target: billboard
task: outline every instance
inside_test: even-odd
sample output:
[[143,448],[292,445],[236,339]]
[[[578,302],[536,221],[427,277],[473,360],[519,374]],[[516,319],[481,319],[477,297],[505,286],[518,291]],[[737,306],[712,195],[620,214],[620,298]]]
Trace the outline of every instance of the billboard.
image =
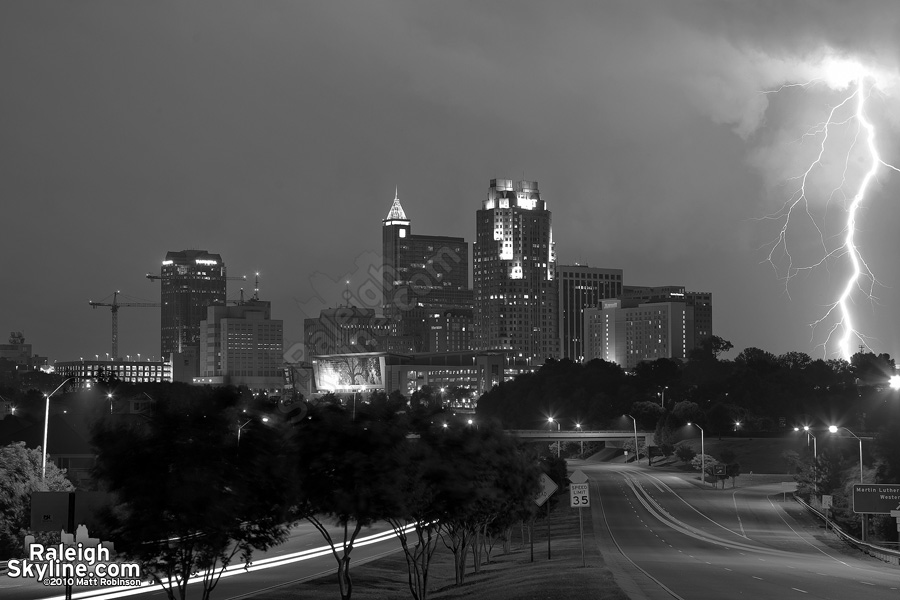
[[365,391],[377,389],[384,389],[384,355],[375,355],[367,353],[351,354],[324,356],[315,357],[314,366],[317,389],[321,391]]

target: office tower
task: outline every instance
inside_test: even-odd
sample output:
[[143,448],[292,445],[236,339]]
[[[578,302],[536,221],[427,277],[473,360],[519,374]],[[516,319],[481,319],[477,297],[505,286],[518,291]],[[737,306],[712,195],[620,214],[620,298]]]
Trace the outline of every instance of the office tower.
[[186,346],[198,347],[200,339],[200,322],[207,317],[207,308],[214,304],[224,304],[226,300],[226,269],[220,255],[201,250],[185,250],[179,252],[173,251],[167,252],[159,277],[161,285],[161,357],[166,361],[172,353],[179,352]]
[[584,360],[583,334],[584,330],[584,309],[598,307],[603,299],[616,298],[622,293],[622,285],[623,273],[622,269],[613,269],[597,268],[577,264],[557,266],[557,273],[559,296],[559,316],[560,350],[561,358],[568,358],[579,362]]
[[474,325],[474,317],[472,308],[439,308],[429,312],[426,319],[427,329],[426,352],[435,353],[445,353],[464,352],[471,349],[471,342]]
[[233,306],[215,305],[207,307],[207,318],[200,323],[200,374],[202,383],[221,384],[244,386],[255,392],[277,393],[283,386],[283,320],[271,320],[271,302],[254,299]]
[[474,250],[474,290],[475,345],[478,350],[511,350],[517,360],[539,366],[548,358],[559,357],[558,306],[555,252],[551,224],[551,214],[541,196],[537,182],[493,179],[481,209],[476,212],[476,242]]
[[708,292],[693,292],[685,291],[685,286],[624,286],[620,297],[624,299],[637,300],[644,302],[663,302],[670,301],[677,302],[682,301],[688,306],[693,308],[694,316],[693,346],[688,348],[688,351],[701,345],[703,340],[713,335],[712,293]]
[[683,360],[694,346],[694,325],[693,308],[680,301],[641,302],[636,300],[610,299],[604,300],[599,308],[585,309],[585,361],[597,358],[616,363],[629,370],[633,369],[638,363],[663,358]]
[[321,310],[319,317],[304,319],[304,330],[306,354],[309,360],[318,355],[323,355],[388,351],[401,351],[405,348],[394,348],[390,345],[393,339],[394,323],[386,317],[376,315],[374,309],[349,306],[340,306]]
[[429,312],[441,308],[472,308],[472,291],[468,286],[468,245],[463,238],[412,234],[411,225],[396,194],[387,216],[383,221],[383,262],[382,283],[384,315],[395,323],[395,335],[414,339],[412,351],[421,352],[427,350],[427,320]]

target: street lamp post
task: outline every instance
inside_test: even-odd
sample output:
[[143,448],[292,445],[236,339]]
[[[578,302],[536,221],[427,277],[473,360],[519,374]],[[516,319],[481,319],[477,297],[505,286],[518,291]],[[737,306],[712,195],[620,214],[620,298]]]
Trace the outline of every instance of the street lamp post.
[[[624,415],[630,418],[633,420],[634,431],[635,451],[635,464],[638,464],[639,460],[639,456],[638,441],[636,425],[636,418],[629,414]],[[649,452],[649,448],[647,449],[648,455],[648,465],[649,467],[650,459]]]
[[[830,433],[837,433],[840,428],[844,430],[859,441],[859,457],[860,479],[860,483],[863,483],[863,454],[862,439],[846,427],[839,427],[831,424],[828,429]],[[866,541],[867,537],[868,519],[868,515],[863,512],[862,519],[862,541]]]
[[660,396],[661,400],[660,406],[664,408],[665,394],[666,389],[667,391],[667,386],[662,386],[662,390],[661,391],[658,395]]
[[[584,442],[583,437],[580,441],[580,452],[581,458],[584,458]],[[581,424],[576,422],[575,426],[579,431],[580,433],[581,429]]]
[[[238,427],[237,434],[237,444],[239,447],[241,436],[241,432],[244,427],[249,424],[254,420],[249,418],[247,421]],[[260,420],[263,422],[268,422],[268,417],[264,417]]]
[[[809,447],[810,439],[812,439],[814,458],[813,462],[814,472],[814,492],[817,496],[817,450],[816,437],[811,431],[809,426],[805,425],[802,429],[807,435],[807,444]],[[800,431],[800,428],[795,427],[794,430],[796,431]]]
[[[558,427],[558,432],[561,431],[561,423],[557,420],[552,417],[548,417],[548,422],[551,426],[555,421]],[[561,455],[561,440],[557,439],[557,453],[558,459]]]
[[66,379],[54,390],[50,394],[46,394],[45,413],[42,452],[42,474],[41,479],[45,481],[46,471],[47,447],[49,412],[50,398],[65,385],[70,381],[74,380],[76,377],[71,377]]
[[704,430],[698,425],[694,423],[689,422],[687,426],[695,426],[700,430],[701,434],[701,475],[702,481],[705,487],[705,479],[706,475],[705,470],[705,455],[704,434]]

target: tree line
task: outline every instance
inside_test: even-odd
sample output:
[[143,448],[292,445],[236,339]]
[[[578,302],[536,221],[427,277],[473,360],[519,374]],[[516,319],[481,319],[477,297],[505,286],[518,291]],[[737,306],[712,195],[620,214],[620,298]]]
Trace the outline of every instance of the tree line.
[[143,564],[146,575],[165,587],[170,600],[186,598],[188,580],[200,577],[203,600],[208,599],[228,566],[247,564],[255,553],[285,541],[291,525],[305,519],[321,533],[334,556],[341,599],[352,596],[351,556],[358,537],[376,522],[388,523],[398,537],[407,562],[407,586],[414,600],[426,599],[432,558],[440,544],[453,553],[455,581],[460,585],[465,581],[468,556],[477,572],[497,545],[508,550],[513,526],[536,518],[535,496],[541,471],[562,482],[565,477],[565,463],[525,448],[495,424],[481,423],[476,427],[438,421],[439,412],[410,411],[407,404],[377,393],[351,410],[331,401],[304,408],[301,418],[243,403],[239,391],[229,388],[175,388],[160,392],[148,417],[122,422],[114,416],[100,420],[92,436],[98,455],[94,474],[99,485],[116,498],[104,515],[103,539],[115,540],[117,550]]

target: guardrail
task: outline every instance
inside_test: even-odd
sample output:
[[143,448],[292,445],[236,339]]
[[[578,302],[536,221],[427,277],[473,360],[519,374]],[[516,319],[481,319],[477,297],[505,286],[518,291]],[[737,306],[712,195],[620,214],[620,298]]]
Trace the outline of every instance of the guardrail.
[[829,524],[832,530],[837,534],[839,538],[864,552],[885,562],[900,566],[900,551],[897,551],[868,543],[853,537],[845,532],[825,515],[795,495],[794,499],[809,511],[826,523],[826,528]]

